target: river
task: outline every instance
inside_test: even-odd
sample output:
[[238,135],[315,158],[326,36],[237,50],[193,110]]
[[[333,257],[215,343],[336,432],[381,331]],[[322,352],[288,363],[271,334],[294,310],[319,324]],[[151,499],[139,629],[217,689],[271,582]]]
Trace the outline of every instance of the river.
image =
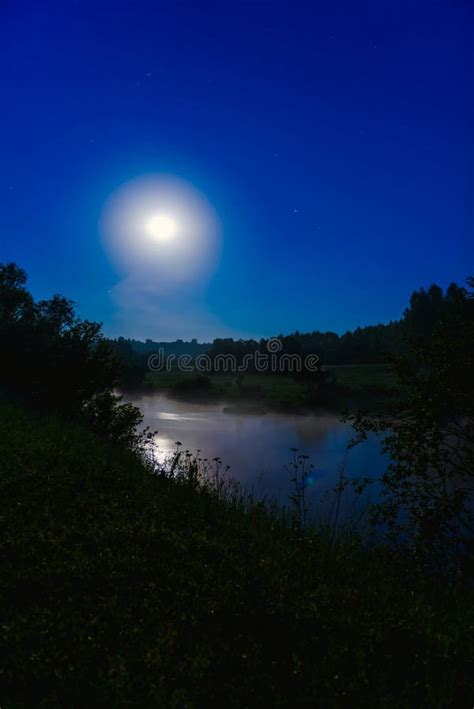
[[[338,481],[341,465],[345,466],[346,474],[353,479],[360,476],[380,477],[386,466],[386,459],[381,455],[378,441],[371,439],[349,450],[347,446],[353,434],[351,426],[343,423],[335,412],[323,411],[303,414],[274,412],[255,414],[227,412],[225,403],[195,403],[172,398],[163,393],[128,393],[123,399],[138,406],[144,415],[144,423],[156,432],[155,448],[158,459],[163,460],[176,450],[176,441],[182,442],[182,449],[194,452],[199,448],[201,457],[212,459],[219,456],[225,465],[230,465],[229,475],[260,497],[267,496],[274,498],[282,505],[287,505],[292,488],[288,466],[293,458],[292,448],[298,449],[298,454],[308,455],[308,462],[314,466],[308,479],[307,494],[311,510],[326,508]],[[354,504],[353,497],[348,493],[345,501],[347,514]],[[371,499],[375,491],[364,494],[364,503]]]

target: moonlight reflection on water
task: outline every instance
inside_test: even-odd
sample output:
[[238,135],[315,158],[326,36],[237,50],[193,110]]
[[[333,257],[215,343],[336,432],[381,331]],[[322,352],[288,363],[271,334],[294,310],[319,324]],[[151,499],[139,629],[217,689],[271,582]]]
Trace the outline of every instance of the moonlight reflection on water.
[[302,414],[271,412],[256,415],[224,412],[225,403],[194,403],[170,398],[163,394],[128,393],[124,399],[138,405],[144,416],[144,424],[159,432],[155,437],[155,455],[162,461],[176,450],[176,441],[182,442],[183,448],[194,452],[199,449],[202,457],[213,458],[217,456],[230,468],[229,474],[258,495],[275,497],[281,504],[286,504],[291,488],[287,467],[292,457],[291,448],[297,448],[300,453],[307,455],[314,466],[307,494],[314,504],[335,487],[341,466],[345,463],[348,477],[366,476],[380,477],[387,461],[381,455],[377,441],[370,440],[348,451],[347,445],[353,435],[352,427],[341,422],[337,414],[328,412]]

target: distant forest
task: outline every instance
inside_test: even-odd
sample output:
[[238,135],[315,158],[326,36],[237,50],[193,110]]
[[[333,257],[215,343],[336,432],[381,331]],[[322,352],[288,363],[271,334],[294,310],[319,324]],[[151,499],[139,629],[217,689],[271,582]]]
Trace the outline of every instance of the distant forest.
[[[434,284],[427,289],[421,288],[412,293],[409,304],[400,320],[357,328],[341,335],[331,331],[294,332],[287,335],[280,334],[276,336],[282,343],[281,354],[314,354],[319,356],[322,365],[377,364],[384,363],[389,355],[400,355],[409,341],[417,340],[424,345],[429,344],[435,326],[452,319],[466,300],[467,292],[465,288],[453,283],[445,290]],[[121,337],[111,342],[126,371],[126,378],[132,381],[140,378],[140,373],[147,369],[147,358],[161,349],[165,356],[187,354],[194,358],[206,352],[213,358],[217,355],[233,354],[239,360],[258,349],[266,353],[268,340],[217,338],[211,343],[200,343],[195,339],[190,341],[158,342],[148,339],[144,342]]]

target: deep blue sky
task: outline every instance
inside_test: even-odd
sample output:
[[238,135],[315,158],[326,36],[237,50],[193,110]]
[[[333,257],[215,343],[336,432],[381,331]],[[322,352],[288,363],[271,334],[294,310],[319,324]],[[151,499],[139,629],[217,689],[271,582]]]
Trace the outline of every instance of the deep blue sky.
[[[412,0],[356,2],[242,1],[237,2],[108,0],[0,0],[1,111],[0,116],[0,260],[15,260],[29,272],[31,289],[38,298],[60,291],[77,301],[81,316],[104,321],[105,331],[116,335],[121,319],[109,292],[121,280],[103,249],[98,226],[103,203],[120,184],[145,173],[164,172],[184,178],[207,196],[224,226],[222,259],[203,296],[205,309],[222,324],[222,332],[266,335],[294,330],[331,329],[338,331],[399,317],[413,288],[436,282],[444,286],[474,273],[472,222],[473,23],[467,0]],[[160,338],[172,334],[152,321],[147,332],[131,327],[128,334]],[[218,334],[197,331],[183,326],[182,337]]]

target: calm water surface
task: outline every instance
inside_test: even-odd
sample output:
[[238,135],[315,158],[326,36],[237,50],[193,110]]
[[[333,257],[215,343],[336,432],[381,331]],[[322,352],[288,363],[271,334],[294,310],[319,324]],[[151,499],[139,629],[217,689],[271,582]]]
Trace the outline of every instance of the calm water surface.
[[299,453],[307,455],[314,467],[308,486],[312,507],[322,503],[337,483],[340,466],[345,462],[347,473],[350,477],[366,476],[379,477],[385,468],[386,461],[381,454],[376,440],[370,440],[348,451],[347,445],[353,434],[351,427],[341,422],[337,413],[323,412],[307,414],[283,413],[250,414],[224,412],[225,403],[193,403],[171,398],[162,393],[127,393],[123,399],[138,405],[144,416],[145,425],[158,432],[155,437],[156,453],[163,460],[175,450],[177,440],[193,453],[200,448],[202,457],[213,458],[217,456],[230,468],[229,474],[260,496],[267,495],[277,498],[281,504],[286,504],[291,487],[287,466],[292,458],[291,448],[297,448]]

